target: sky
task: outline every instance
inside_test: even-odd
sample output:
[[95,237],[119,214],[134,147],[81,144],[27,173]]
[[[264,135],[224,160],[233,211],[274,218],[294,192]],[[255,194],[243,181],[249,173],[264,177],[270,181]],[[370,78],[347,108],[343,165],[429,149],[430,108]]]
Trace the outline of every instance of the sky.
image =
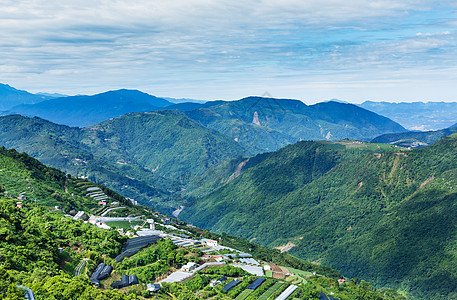
[[92,94],[120,88],[138,89],[157,96],[209,100],[221,99],[228,100],[267,93],[274,97],[299,99],[306,103],[314,103],[330,99],[338,99],[354,103],[366,101],[457,101],[457,3],[453,1],[404,0],[352,1],[326,0],[265,0],[261,1],[165,0],[89,0],[72,1],[62,0],[0,0],[0,82],[31,92],[47,92],[69,94]]

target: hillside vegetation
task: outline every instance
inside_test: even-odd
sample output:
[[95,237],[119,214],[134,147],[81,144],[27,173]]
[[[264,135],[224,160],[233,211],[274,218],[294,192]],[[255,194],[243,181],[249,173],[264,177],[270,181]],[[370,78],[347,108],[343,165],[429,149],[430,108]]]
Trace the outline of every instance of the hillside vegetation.
[[[74,278],[69,274],[79,261],[82,253],[91,254],[94,261],[102,260],[102,256],[115,257],[120,250],[125,239],[114,231],[105,231],[88,224],[64,216],[61,210],[56,210],[53,206],[59,206],[66,212],[84,209],[88,211],[98,210],[97,204],[83,193],[86,185],[95,186],[95,184],[67,176],[59,170],[45,166],[35,159],[23,153],[19,153],[14,150],[7,150],[2,147],[0,151],[0,187],[2,194],[0,202],[0,294],[2,299],[23,299],[23,293],[16,288],[16,284],[23,284],[34,290],[36,299],[135,299],[115,291],[103,291],[95,289],[87,278],[80,277]],[[107,194],[124,205],[130,206],[129,201],[101,186]]]
[[[193,120],[210,129],[214,129],[226,137],[237,142],[243,150],[243,154],[250,156],[268,151],[275,151],[286,145],[302,140],[337,140],[345,138],[368,140],[383,134],[401,132],[406,131],[401,125],[387,118],[355,105],[332,101],[324,102],[313,105],[307,105],[299,100],[256,97],[249,97],[234,101],[209,101],[205,103],[189,102],[175,104],[163,98],[159,98],[137,90],[129,90],[125,89],[110,91],[89,96],[83,95],[50,98],[47,96],[35,95],[6,86],[2,89],[0,85],[0,100],[10,103],[3,109],[9,108],[4,114],[19,114],[31,117],[36,116],[58,124],[81,127],[93,126],[101,122],[132,112],[144,112],[168,110],[180,110]],[[21,102],[19,98],[25,93],[38,99],[45,100],[38,103],[31,101]],[[7,102],[10,96],[14,98],[16,102]],[[21,104],[12,107],[13,103]]]
[[302,142],[286,147],[277,152],[257,156],[251,159],[237,178],[205,197],[193,199],[179,216],[185,220],[211,230],[242,236],[268,246],[279,246],[289,244],[289,252],[307,260],[320,262],[331,266],[349,276],[359,275],[404,291],[414,298],[428,299],[455,298],[457,291],[453,283],[456,279],[456,233],[455,225],[456,213],[457,136],[453,135],[442,139],[430,147],[409,151],[389,145],[336,143]]
[[177,110],[144,113],[133,113],[107,121],[95,126],[82,129],[60,125],[38,118],[30,118],[14,115],[0,117],[0,145],[26,152],[45,163],[79,177],[83,176],[107,186],[126,196],[133,198],[143,203],[152,204],[164,211],[170,212],[179,205],[180,192],[192,180],[220,162],[241,155],[241,148],[234,141],[228,140],[215,131],[208,129],[189,119]]
[[254,97],[250,97],[235,101],[224,101],[208,102],[204,104],[192,104],[191,109],[176,104],[175,108],[184,110],[189,117],[209,128],[214,129],[235,140],[243,147],[248,155],[277,150],[282,147],[300,140],[337,140],[345,138],[368,140],[384,133],[402,132],[406,130],[400,125],[387,118],[351,104],[347,104],[330,101],[309,106],[298,100],[281,99]]
[[[129,201],[104,187],[79,178],[73,178],[56,169],[48,167],[24,153],[0,148],[0,185],[2,194],[0,198],[0,298],[7,300],[24,299],[24,289],[29,288],[37,300],[98,299],[102,300],[143,299],[147,298],[164,299],[240,299],[257,299],[262,294],[275,296],[293,284],[297,289],[292,297],[300,299],[316,298],[321,293],[333,294],[341,299],[352,299],[357,298],[383,300],[404,298],[395,291],[388,289],[375,289],[368,282],[354,278],[340,284],[337,280],[343,276],[337,271],[325,266],[311,263],[273,249],[268,249],[239,238],[225,235],[220,236],[179,222],[173,222],[176,227],[166,228],[156,213],[139,206],[132,205]],[[180,268],[187,262],[202,262],[203,245],[195,245],[200,248],[178,246],[169,238],[183,232],[195,239],[211,238],[227,246],[251,253],[255,259],[284,266],[307,278],[296,281],[297,276],[287,282],[269,277],[264,285],[255,292],[245,288],[257,278],[239,268],[228,265],[210,268],[200,271],[184,282],[163,283],[161,291],[157,294],[146,291],[146,283],[153,282]],[[162,232],[167,238],[147,247],[122,261],[113,260],[124,248],[128,238],[113,229],[100,229],[89,223],[84,223],[65,214],[69,211],[83,210],[96,214],[101,212],[96,201],[88,195],[89,187],[97,187],[110,197],[110,205],[122,205],[118,211],[130,216],[137,216],[143,219],[152,219],[169,234]],[[100,287],[94,287],[88,277],[101,261],[115,267],[109,278],[101,280]],[[110,288],[110,284],[120,277],[120,273],[138,276],[139,284],[117,290]],[[229,293],[222,291],[223,284],[214,287],[209,285],[210,281],[218,279],[223,275],[243,282]],[[315,276],[310,272],[319,272]],[[135,230],[130,225],[128,230]]]

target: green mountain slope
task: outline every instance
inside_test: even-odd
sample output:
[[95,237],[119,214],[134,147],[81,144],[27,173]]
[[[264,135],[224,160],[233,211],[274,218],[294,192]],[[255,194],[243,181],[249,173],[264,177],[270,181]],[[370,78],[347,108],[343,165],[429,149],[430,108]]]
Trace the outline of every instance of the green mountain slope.
[[350,149],[352,145],[330,144],[302,142],[284,148],[277,152],[258,156],[251,160],[237,178],[209,195],[191,203],[179,216],[183,219],[212,230],[246,237],[271,246],[289,245],[289,252],[302,258],[327,264],[350,276],[356,274],[369,278],[373,282],[382,282],[406,292],[413,298],[430,299],[455,298],[457,291],[453,283],[456,279],[456,233],[455,222],[457,211],[454,207],[457,199],[456,189],[457,185],[457,136],[451,136],[443,139],[429,147],[410,151],[401,150],[389,151],[375,148],[380,144],[356,144],[360,147],[366,145],[366,151]]
[[[138,299],[133,295],[128,296],[113,290],[100,290],[93,287],[87,277],[73,277],[73,270],[84,256],[91,257],[90,268],[95,268],[94,264],[117,256],[126,238],[121,236],[115,231],[101,230],[92,225],[64,216],[63,212],[70,213],[80,210],[95,213],[100,209],[96,201],[86,195],[86,187],[96,187],[97,185],[88,181],[70,177],[59,170],[45,166],[37,160],[23,153],[0,147],[0,189],[2,194],[0,198],[0,295],[1,299],[23,299],[23,292],[16,288],[18,283],[33,289],[36,299]],[[110,196],[110,201],[116,201],[125,207],[131,209],[131,213],[138,212],[126,199],[102,186],[97,186],[106,194]],[[54,205],[61,208],[55,210]]]
[[103,156],[111,161],[123,161],[127,163],[132,162],[142,166],[146,169],[165,177],[177,179],[181,182],[186,182],[196,174],[201,174],[219,161],[239,155],[241,149],[234,141],[228,141],[216,131],[210,130],[189,119],[182,113],[175,111],[159,111],[161,112],[134,113],[119,117],[88,128],[83,129],[84,137],[81,142],[92,150],[93,155]]
[[235,140],[246,149],[246,154],[250,155],[264,152],[277,150],[286,145],[301,140],[336,140],[347,138],[366,140],[384,133],[399,132],[406,131],[403,127],[387,118],[381,116],[351,104],[345,104],[332,101],[309,106],[300,101],[296,100],[253,97],[249,97],[236,101],[219,101],[215,103],[208,102],[195,109],[188,110],[186,107],[174,106],[179,109],[183,109],[190,118],[195,120],[207,127],[214,129]]
[[[322,292],[334,295],[341,299],[405,299],[396,292],[388,289],[375,289],[363,280],[359,283],[357,277],[340,285],[337,280],[343,277],[339,272],[328,267],[304,261],[288,254],[256,245],[243,239],[225,235],[221,236],[179,222],[174,230],[165,228],[156,214],[142,207],[132,205],[124,198],[104,187],[78,178],[71,177],[56,169],[48,167],[26,154],[0,147],[0,186],[3,194],[0,198],[0,297],[5,300],[24,299],[24,289],[29,288],[38,300],[50,299],[113,300],[154,298],[161,299],[238,299],[244,295],[251,299],[256,299],[276,283],[275,289],[281,288],[275,297],[292,283],[298,288],[293,298],[308,299]],[[270,275],[263,287],[255,293],[245,288],[259,276],[253,276],[239,268],[229,266],[204,269],[185,282],[169,284],[163,283],[160,293],[154,295],[146,290],[146,283],[156,281],[191,261],[202,263],[203,245],[198,245],[201,249],[174,245],[171,239],[162,240],[119,262],[113,260],[121,251],[128,238],[119,234],[116,230],[104,230],[72,218],[63,213],[84,209],[97,215],[106,209],[100,210],[95,199],[91,198],[88,187],[96,187],[110,196],[109,204],[118,207],[113,201],[119,202],[124,208],[116,210],[126,215],[155,220],[156,224],[168,232],[185,232],[194,239],[211,238],[226,246],[252,254],[254,259],[282,266],[303,277],[295,276],[288,281],[275,279]],[[88,277],[101,262],[111,265],[114,269],[109,278],[100,280],[100,288],[94,287]],[[241,285],[229,293],[222,292],[223,283],[214,288],[208,284],[223,275],[243,281]],[[120,278],[120,274],[137,275],[140,284],[117,290],[108,287],[112,282]],[[319,272],[313,277],[312,272]]]
[[103,184],[126,196],[133,198],[143,203],[149,203],[165,211],[170,212],[179,206],[180,192],[188,183],[214,165],[222,161],[239,155],[242,151],[234,141],[228,141],[218,133],[202,126],[176,111],[162,111],[147,113],[134,113],[116,118],[92,127],[82,129],[60,125],[38,118],[29,118],[18,115],[0,117],[0,145],[20,151],[26,151],[39,160],[76,176],[83,176]]

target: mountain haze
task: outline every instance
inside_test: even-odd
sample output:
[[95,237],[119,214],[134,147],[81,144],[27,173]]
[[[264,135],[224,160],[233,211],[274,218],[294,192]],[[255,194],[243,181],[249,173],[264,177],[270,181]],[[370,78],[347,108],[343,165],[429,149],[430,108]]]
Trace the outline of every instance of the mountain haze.
[[10,109],[14,106],[25,104],[32,104],[37,103],[50,98],[50,97],[43,95],[37,95],[30,93],[26,91],[16,89],[6,84],[0,84],[0,111]]
[[117,116],[132,112],[141,112],[159,110],[166,106],[173,104],[165,99],[160,98],[135,90],[131,90],[121,89],[123,90],[110,91],[90,96],[85,95],[55,98],[35,104],[29,105],[21,105],[11,108],[10,112],[28,116],[36,116],[60,124],[71,126],[84,127],[93,125]]
[[380,136],[373,139],[372,142],[379,143],[388,143],[404,147],[408,147],[413,148],[426,146],[432,144],[440,139],[444,136],[448,136],[452,134],[457,132],[457,123],[449,128],[433,131],[417,132],[419,131],[412,131],[400,133],[385,134]]
[[379,102],[367,101],[359,105],[361,107],[385,116],[399,123],[406,128],[410,130],[421,130],[423,131],[438,130],[445,128],[452,127],[451,125],[457,122],[457,102],[413,102],[409,103],[405,102],[396,103],[388,102]]

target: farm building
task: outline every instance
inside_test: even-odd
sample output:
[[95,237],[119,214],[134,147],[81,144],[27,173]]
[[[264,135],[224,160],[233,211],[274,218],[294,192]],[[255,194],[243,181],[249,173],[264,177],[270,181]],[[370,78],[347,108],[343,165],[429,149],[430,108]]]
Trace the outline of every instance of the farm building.
[[138,279],[136,275],[122,275],[120,281],[117,281],[111,284],[111,287],[117,289],[123,288],[129,286],[134,285],[139,283]]
[[78,211],[77,213],[73,218],[74,220],[78,220],[82,218],[81,217],[86,213],[83,211]]
[[156,293],[154,292],[158,292],[161,288],[161,285],[160,284],[148,283],[147,286],[147,290]]
[[295,285],[291,285],[285,289],[276,299],[277,300],[286,300],[298,287]]
[[92,274],[90,278],[91,282],[94,283],[99,283],[99,280],[102,280],[109,277],[113,269],[112,266],[108,265],[107,265],[104,263],[100,263],[96,268]]
[[161,222],[165,224],[170,224],[171,223],[171,219],[169,218],[161,218]]
[[213,287],[220,283],[224,282],[228,279],[227,278],[226,276],[222,276],[222,277],[216,280],[212,281],[210,285]]
[[186,265],[182,266],[181,270],[184,271],[190,272],[191,270],[195,269],[198,265],[197,263],[193,262],[188,262]]
[[116,260],[114,261],[118,262],[122,261],[125,257],[129,257],[135,254],[148,245],[156,243],[161,237],[156,235],[147,235],[129,239],[125,244],[123,248],[124,248],[124,251],[114,259]]
[[267,280],[264,278],[258,278],[254,280],[247,288],[248,289],[255,290]]
[[327,296],[325,293],[321,293],[319,296],[319,300],[338,300],[340,299],[335,298],[331,295]]
[[202,241],[206,246],[210,247],[214,247],[218,246],[218,242],[214,240],[208,239],[202,239]]
[[91,192],[100,190],[100,188],[96,187],[90,187],[86,189],[86,191]]
[[240,283],[241,283],[241,281],[237,279],[235,279],[233,280],[223,287],[222,291],[227,292],[228,292]]

